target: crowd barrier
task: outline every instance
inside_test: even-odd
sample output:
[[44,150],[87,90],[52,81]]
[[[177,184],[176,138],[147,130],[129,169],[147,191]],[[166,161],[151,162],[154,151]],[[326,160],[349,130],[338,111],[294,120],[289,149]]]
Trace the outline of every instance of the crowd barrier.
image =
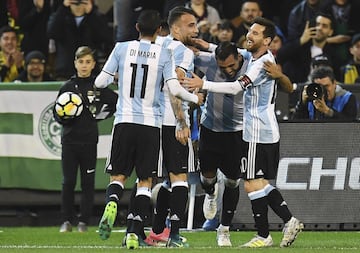
[[[359,200],[360,186],[360,123],[280,123],[281,138],[280,143],[280,160],[277,178],[273,183],[281,192],[293,214],[314,229],[353,229],[358,230],[360,226],[360,204]],[[244,226],[253,226],[250,203],[246,194],[242,191],[236,214],[233,222]],[[278,227],[282,227],[282,221],[270,211],[270,223]]]
[[[322,228],[327,229],[358,229],[360,222],[360,203],[359,199],[360,181],[360,123],[332,123],[280,122],[281,137],[280,154],[280,161],[277,180],[272,184],[279,188],[293,214],[307,224],[312,224],[314,229]],[[0,190],[13,189],[24,189],[46,191],[60,191],[62,177],[60,159],[60,126],[53,119],[51,110],[59,88],[60,83],[48,83],[46,84],[6,84],[0,85]],[[102,172],[110,146],[110,135],[112,127],[112,118],[100,122],[100,135],[98,149],[98,160],[96,178],[96,189],[101,191],[105,189],[108,183],[108,176]],[[252,228],[253,224],[250,203],[241,186],[240,200],[233,222],[245,228]],[[281,226],[281,220],[270,212],[270,223],[274,226]],[[126,186],[129,190],[132,186],[133,182],[131,180]]]

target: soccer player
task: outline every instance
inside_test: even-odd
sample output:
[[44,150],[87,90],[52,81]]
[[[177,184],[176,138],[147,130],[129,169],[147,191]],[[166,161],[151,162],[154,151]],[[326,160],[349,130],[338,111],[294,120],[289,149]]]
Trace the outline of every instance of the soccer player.
[[241,177],[245,180],[244,187],[251,202],[253,214],[257,231],[257,235],[247,243],[242,246],[247,247],[267,247],[272,245],[273,241],[269,232],[268,215],[268,205],[272,208],[277,215],[284,221],[285,225],[284,230],[284,235],[280,244],[281,247],[286,247],[292,244],[303,227],[302,223],[292,215],[280,192],[268,182],[276,177],[279,159],[279,140],[280,138],[279,129],[274,110],[276,89],[276,82],[268,75],[263,67],[266,61],[275,62],[274,57],[268,49],[271,41],[275,35],[275,28],[272,22],[264,18],[258,17],[254,21],[247,34],[247,49],[251,54],[250,62],[244,75],[234,82],[216,82],[203,81],[196,76],[193,79],[187,78],[182,82],[190,88],[202,88],[214,92],[219,92],[231,94],[236,94],[242,90],[244,93],[244,122],[243,139],[246,144],[246,153],[242,155],[241,162]]
[[[217,197],[223,198],[223,202],[220,224],[217,230],[217,240],[218,246],[232,246],[230,239],[229,229],[236,209],[239,198],[240,169],[240,159],[239,152],[244,145],[242,140],[243,114],[243,93],[241,92],[235,95],[231,95],[209,92],[208,91],[206,100],[201,117],[201,127],[199,143],[200,177],[202,186],[206,193],[203,210],[205,218],[210,220],[215,217],[217,210]],[[245,58],[239,53],[235,44],[228,42],[219,43],[214,53],[200,52],[195,58],[195,65],[201,72],[205,74],[206,79],[212,81],[236,81],[245,71],[250,54],[244,50]],[[225,188],[222,196],[218,196],[217,169],[220,169],[224,176],[224,182]]]
[[135,28],[140,32],[139,40],[117,43],[112,51],[101,72],[94,82],[97,87],[105,87],[113,81],[114,74],[117,70],[119,75],[118,84],[118,91],[119,97],[115,116],[111,152],[106,165],[106,172],[110,174],[110,183],[107,188],[106,195],[106,206],[99,224],[99,234],[102,239],[108,239],[117,214],[117,206],[123,192],[125,182],[135,168],[138,179],[136,195],[133,201],[134,209],[134,216],[132,225],[128,230],[126,241],[127,248],[131,249],[138,248],[142,243],[141,232],[144,220],[149,216],[151,189],[153,170],[157,169],[160,145],[160,129],[162,122],[161,105],[159,101],[163,79],[172,94],[186,100],[196,103],[201,102],[198,96],[188,92],[178,83],[171,51],[154,43],[160,28],[161,19],[158,12],[151,10],[141,12]]
[[[193,159],[188,159],[193,157],[192,144],[190,140],[189,117],[187,113],[187,106],[182,104],[180,100],[173,97],[169,92],[167,86],[164,86],[163,93],[161,100],[164,105],[163,121],[162,126],[162,157],[163,167],[166,169],[169,176],[170,184],[165,182],[159,190],[154,215],[153,227],[147,239],[148,242],[155,244],[166,242],[168,247],[183,247],[188,245],[183,240],[179,233],[180,225],[185,219],[185,214],[188,197],[188,191],[187,172],[194,171],[194,163]],[[198,31],[195,13],[190,9],[183,7],[176,7],[169,12],[168,22],[170,30],[170,34],[166,37],[157,37],[156,43],[172,50],[174,57],[178,79],[182,79],[186,75],[191,76],[191,72],[195,70],[193,61],[194,57],[193,51],[185,46],[190,43],[192,39],[198,35]],[[165,221],[168,214],[168,209],[170,209],[170,232],[165,225]],[[175,137],[175,130],[177,135],[178,141]]]

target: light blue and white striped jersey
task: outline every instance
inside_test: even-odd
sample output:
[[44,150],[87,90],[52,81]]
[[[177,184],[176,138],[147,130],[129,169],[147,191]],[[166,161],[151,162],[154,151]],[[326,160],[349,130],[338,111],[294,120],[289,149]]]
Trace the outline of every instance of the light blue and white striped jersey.
[[114,124],[121,123],[133,123],[157,127],[161,127],[162,121],[161,106],[160,102],[161,86],[164,80],[176,79],[175,65],[171,51],[147,40],[143,40],[137,41],[133,41],[121,42],[116,44],[102,70],[113,75],[117,70],[119,75],[118,88],[118,94],[119,96],[115,116]]
[[[183,43],[179,41],[174,39],[171,35],[165,36],[167,37],[162,36],[158,36],[156,40],[156,44],[158,44],[165,48],[170,49],[173,53],[175,64],[175,66],[183,69],[188,77],[191,77],[191,72],[194,71],[194,56],[193,51],[186,47]],[[176,119],[173,110],[171,106],[169,95],[169,90],[166,84],[163,89],[163,93],[160,98],[161,103],[164,104],[164,111],[162,112],[163,116],[163,125],[172,126],[176,126]],[[185,115],[187,121],[189,121],[187,113],[187,102],[183,102],[183,106],[186,114]]]
[[[236,95],[232,95],[210,92],[208,92],[201,117],[201,124],[212,131],[219,132],[233,132],[243,130],[243,110],[244,106],[243,101],[243,92],[240,92]],[[227,79],[218,66],[215,56],[215,53],[200,52],[200,54],[195,57],[195,65],[199,70],[205,74],[206,80],[215,82],[232,81],[236,80],[241,75],[245,73],[251,54],[245,50],[240,50],[240,52],[243,56],[244,61],[240,70],[232,80]]]
[[268,75],[263,67],[265,61],[270,61],[275,63],[274,57],[270,51],[267,51],[267,53],[255,60],[251,58],[245,75],[249,77],[252,83],[244,92],[244,102],[245,106],[244,117],[244,126],[243,139],[248,142],[263,143],[274,143],[278,142],[280,138],[279,129],[275,113],[276,85],[276,81]]

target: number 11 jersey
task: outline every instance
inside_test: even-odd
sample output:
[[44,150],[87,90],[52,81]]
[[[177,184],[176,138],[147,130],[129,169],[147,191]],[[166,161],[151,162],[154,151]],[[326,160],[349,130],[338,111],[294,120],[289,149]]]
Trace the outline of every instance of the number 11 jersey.
[[104,66],[102,70],[112,75],[117,71],[119,76],[118,87],[118,96],[117,109],[115,115],[114,125],[121,123],[132,123],[157,127],[160,127],[162,123],[161,106],[160,102],[161,86],[163,82],[172,79],[177,79],[173,56],[170,50],[162,47],[147,40],[134,41],[122,42],[117,43]]

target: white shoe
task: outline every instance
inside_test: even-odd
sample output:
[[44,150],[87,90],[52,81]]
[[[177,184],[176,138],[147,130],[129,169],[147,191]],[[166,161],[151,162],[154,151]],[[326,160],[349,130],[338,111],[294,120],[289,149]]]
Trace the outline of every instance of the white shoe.
[[295,240],[297,236],[302,230],[304,227],[303,223],[294,217],[292,217],[285,225],[283,231],[283,235],[284,233],[282,240],[280,244],[280,247],[287,247],[291,245]]
[[218,184],[217,182],[214,186],[214,193],[210,195],[208,194],[206,194],[203,205],[203,209],[204,217],[209,220],[213,219],[215,217],[217,210],[217,201],[216,201],[218,193]]
[[257,235],[255,237],[248,242],[243,245],[242,246],[242,247],[255,248],[265,247],[269,247],[273,245],[273,241],[271,235],[270,235],[266,238],[261,237]]
[[221,224],[217,230],[217,242],[218,246],[223,247],[231,247],[232,245],[230,238],[230,234],[229,229],[223,228],[221,228]]
[[68,232],[72,232],[72,226],[70,222],[69,221],[65,221],[61,226],[59,232],[61,233]]

